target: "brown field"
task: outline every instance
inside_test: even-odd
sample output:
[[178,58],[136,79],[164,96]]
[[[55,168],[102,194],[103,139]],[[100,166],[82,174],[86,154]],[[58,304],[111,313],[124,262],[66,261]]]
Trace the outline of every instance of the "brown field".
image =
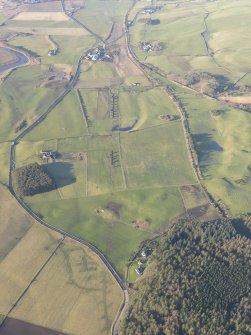
[[8,29],[11,31],[34,34],[41,35],[53,35],[72,36],[85,36],[90,35],[88,32],[81,28],[35,28],[27,27],[9,27]]
[[194,220],[204,222],[218,219],[219,217],[219,215],[215,208],[210,204],[208,202],[207,204],[195,207],[187,210],[187,215]]
[[77,88],[99,88],[110,87],[114,87],[119,85],[122,84],[122,79],[120,78],[113,78],[111,79],[105,79],[87,80],[79,80],[77,84]]
[[56,64],[54,65],[57,70],[65,72],[67,77],[69,77],[69,76],[72,72],[73,66],[72,66],[68,64]]
[[118,40],[120,38],[121,38],[124,33],[123,24],[121,23],[115,22],[115,23],[113,27],[112,33],[111,34],[107,40],[108,45],[109,44],[112,44]]
[[[4,187],[0,185],[0,211],[1,215],[0,232],[0,315],[8,316],[0,330],[0,335],[58,335],[82,335],[84,331],[87,335],[110,334],[111,327],[122,301],[122,291],[114,279],[97,256],[84,246],[70,239],[62,240],[62,235],[51,231],[40,225],[32,222],[31,218],[23,211]],[[17,305],[13,309],[13,305],[18,301]]]
[[219,215],[214,206],[210,204],[203,189],[198,185],[188,185],[186,186],[181,186],[180,188],[180,192],[188,215],[194,219],[197,220],[202,221],[213,220],[219,218]]
[[142,70],[129,58],[126,45],[121,45],[120,48],[119,60],[116,65],[124,77],[131,76],[144,76],[144,74]]
[[62,10],[62,8],[61,1],[49,1],[51,2],[39,3],[31,4],[27,5],[27,11],[32,12],[61,12]]
[[122,301],[122,292],[113,278],[107,271],[96,255],[77,242],[66,239],[58,250],[56,254],[38,277],[29,290],[11,314],[10,317],[68,334],[80,335],[84,334],[93,335],[101,334],[103,335],[110,334],[112,324],[120,305]]
[[[41,268],[53,251],[57,245],[61,235],[49,231],[45,228],[36,224],[35,223],[27,232],[2,261],[0,264],[0,289],[1,293],[0,298],[0,313],[6,315],[22,293],[32,280],[35,275]],[[14,216],[18,217],[17,211]]]
[[11,20],[22,21],[52,21],[56,22],[63,21],[67,21],[70,19],[62,12],[22,12],[20,13]]
[[33,220],[25,212],[21,210],[20,206],[19,206],[6,188],[0,185],[0,211],[1,215],[0,228],[0,266],[1,262],[22,238],[31,227]]
[[233,103],[242,104],[251,104],[251,96],[245,95],[247,96],[242,95],[244,96],[221,96],[219,99],[224,101]]

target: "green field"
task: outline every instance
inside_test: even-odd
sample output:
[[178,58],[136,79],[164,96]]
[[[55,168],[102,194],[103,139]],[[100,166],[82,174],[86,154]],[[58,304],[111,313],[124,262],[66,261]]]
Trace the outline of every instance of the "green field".
[[126,11],[130,5],[130,1],[127,0],[122,2],[122,3],[115,0],[110,0],[109,3],[105,2],[101,0],[86,0],[84,8],[79,10],[74,16],[82,23],[91,30],[104,38],[108,36],[112,28],[113,23],[117,21],[122,21]]
[[32,122],[40,115],[45,112],[49,106],[59,95],[62,90],[62,86],[52,90],[43,86],[43,80],[48,72],[48,67],[44,66],[34,65],[33,66],[25,67],[17,69],[8,77],[0,87],[1,110],[3,111],[0,122],[0,139],[5,141],[14,137],[14,129],[22,120],[26,119],[28,123]]
[[[186,107],[189,114],[189,123],[190,123],[194,141],[198,154],[201,169],[206,187],[215,199],[223,201],[229,208],[233,215],[237,215],[249,211],[250,205],[250,176],[250,164],[251,162],[249,152],[251,140],[250,134],[251,126],[251,118],[250,114],[237,109],[230,108],[222,103],[212,99],[207,99],[201,96],[188,91],[181,91],[179,97]],[[221,110],[220,116],[212,116],[212,110]]]
[[[156,66],[168,73],[179,73],[181,74],[193,71],[203,71],[223,75],[234,81],[241,78],[250,68],[250,53],[251,49],[250,38],[250,29],[248,23],[251,10],[250,4],[248,0],[242,0],[237,3],[221,0],[216,3],[204,1],[197,2],[188,6],[186,2],[180,3],[177,7],[170,3],[162,3],[161,10],[151,15],[151,19],[155,20],[159,20],[159,24],[153,25],[146,24],[150,16],[140,13],[140,9],[135,6],[130,17],[132,19],[138,13],[137,18],[130,30],[130,37],[131,43],[137,55],[141,60]],[[163,48],[161,51],[146,52],[142,52],[139,47],[139,41],[147,41],[153,43],[161,43]],[[206,31],[206,39],[209,49],[208,51],[202,35]]]
[[[69,93],[65,98],[36,129],[25,136],[16,148],[16,166],[20,167],[36,161],[40,163],[39,152],[46,149],[59,152],[59,157],[52,163],[47,163],[46,168],[57,184],[57,189],[48,193],[26,198],[27,203],[48,222],[85,239],[93,243],[104,252],[123,276],[128,257],[145,238],[153,236],[167,229],[173,220],[183,214],[185,210],[179,186],[196,183],[196,179],[189,161],[181,120],[170,122],[160,120],[159,115],[179,115],[178,110],[163,89],[140,90],[136,94],[124,89],[115,90],[101,89],[80,89],[79,93],[92,126],[87,126],[76,92]],[[112,95],[118,95],[118,115],[111,117]],[[114,131],[113,127],[119,125],[122,129],[136,120],[138,121],[133,131]],[[75,157],[81,153],[81,160]]]
[[45,122],[41,123],[38,127],[38,131],[29,133],[26,139],[34,141],[41,140],[60,138],[71,137],[81,137],[87,134],[86,128],[84,124],[84,118],[81,111],[77,96],[75,92],[70,92],[65,98],[54,110],[53,113],[49,114]]
[[133,92],[122,91],[119,96],[120,126],[122,128],[130,127],[137,119],[137,122],[133,130],[146,128],[163,124],[169,125],[168,121],[164,121],[159,118],[160,115],[172,115],[181,116],[173,103],[167,94],[164,89],[149,89],[151,90],[139,91],[131,91]]
[[123,277],[125,268],[129,255],[138,247],[140,242],[161,232],[166,230],[174,218],[184,213],[184,209],[182,199],[177,188],[173,187],[172,188],[126,191],[92,197],[61,200],[50,200],[45,196],[36,196],[25,199],[37,213],[41,213],[46,221],[50,223],[85,239],[91,242],[103,251],[118,270]]
[[133,132],[127,135],[121,135],[121,153],[125,171],[128,187],[136,188],[147,187],[160,187],[170,185],[179,185],[193,183],[195,182],[195,177],[189,162],[187,153],[181,124],[177,123],[166,126],[160,126],[156,128],[153,127],[140,131]]

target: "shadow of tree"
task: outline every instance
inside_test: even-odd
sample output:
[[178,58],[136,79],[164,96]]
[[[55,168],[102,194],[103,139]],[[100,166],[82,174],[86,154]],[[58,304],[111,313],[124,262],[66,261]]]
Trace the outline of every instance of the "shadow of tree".
[[204,173],[208,172],[208,168],[213,157],[213,153],[216,152],[223,152],[224,149],[214,140],[211,134],[205,133],[200,133],[198,134],[193,134],[192,137],[196,152],[198,157],[199,163]]
[[33,334],[40,335],[66,335],[66,333],[63,333],[59,331],[47,328],[34,324],[29,323],[24,321],[12,318],[7,318],[6,320],[1,327],[0,332],[1,335],[17,335],[15,334],[22,335],[35,335]]
[[74,166],[72,163],[64,162],[53,162],[55,163],[46,164],[42,166],[47,170],[47,171],[49,175],[53,178],[56,184],[57,188],[61,188],[68,185],[72,184],[76,182],[76,178],[73,171],[74,171]]

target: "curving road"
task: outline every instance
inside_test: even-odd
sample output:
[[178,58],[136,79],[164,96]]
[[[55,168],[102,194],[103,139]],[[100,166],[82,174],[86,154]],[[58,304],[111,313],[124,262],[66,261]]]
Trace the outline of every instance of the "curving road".
[[[116,319],[112,327],[112,335],[118,335],[120,325],[126,310],[129,300],[129,295],[126,287],[123,281],[106,257],[99,249],[90,243],[80,238],[61,229],[55,227],[47,223],[43,220],[19,197],[15,191],[13,184],[13,173],[15,169],[15,148],[23,137],[31,131],[42,122],[45,120],[48,115],[64,98],[67,94],[73,90],[78,80],[80,73],[80,67],[82,62],[88,51],[79,58],[76,71],[70,82],[67,86],[65,90],[49,107],[43,114],[28,127],[24,130],[15,138],[13,140],[11,144],[10,158],[9,175],[9,189],[11,193],[16,200],[25,211],[35,220],[40,224],[47,228],[51,230],[59,233],[66,237],[70,238],[80,243],[95,253],[103,263],[108,270],[112,275],[122,290],[123,292],[123,303],[122,303]],[[100,39],[95,33],[94,36]],[[82,27],[86,29],[86,28],[83,24]]]

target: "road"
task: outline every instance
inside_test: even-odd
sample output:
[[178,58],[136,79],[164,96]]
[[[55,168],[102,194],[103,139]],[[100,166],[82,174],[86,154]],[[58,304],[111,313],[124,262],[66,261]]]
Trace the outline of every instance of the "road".
[[[70,82],[63,92],[49,107],[43,114],[28,127],[20,133],[17,137],[12,140],[11,145],[10,157],[9,174],[9,191],[20,205],[36,222],[53,231],[57,232],[61,234],[65,237],[67,237],[82,244],[96,254],[103,263],[107,269],[112,275],[122,290],[123,292],[123,301],[122,303],[116,319],[112,327],[112,335],[118,335],[119,329],[121,322],[126,310],[129,300],[129,295],[126,287],[123,281],[119,275],[103,253],[96,247],[92,244],[85,240],[67,232],[61,229],[55,227],[47,223],[43,220],[19,197],[15,191],[13,184],[13,173],[15,169],[15,148],[23,137],[30,132],[42,122],[45,120],[48,115],[64,98],[67,94],[73,90],[77,82],[79,77],[81,64],[88,51],[79,58],[76,71]],[[95,34],[94,34],[96,38],[101,38]],[[84,25],[81,26],[86,29]]]

